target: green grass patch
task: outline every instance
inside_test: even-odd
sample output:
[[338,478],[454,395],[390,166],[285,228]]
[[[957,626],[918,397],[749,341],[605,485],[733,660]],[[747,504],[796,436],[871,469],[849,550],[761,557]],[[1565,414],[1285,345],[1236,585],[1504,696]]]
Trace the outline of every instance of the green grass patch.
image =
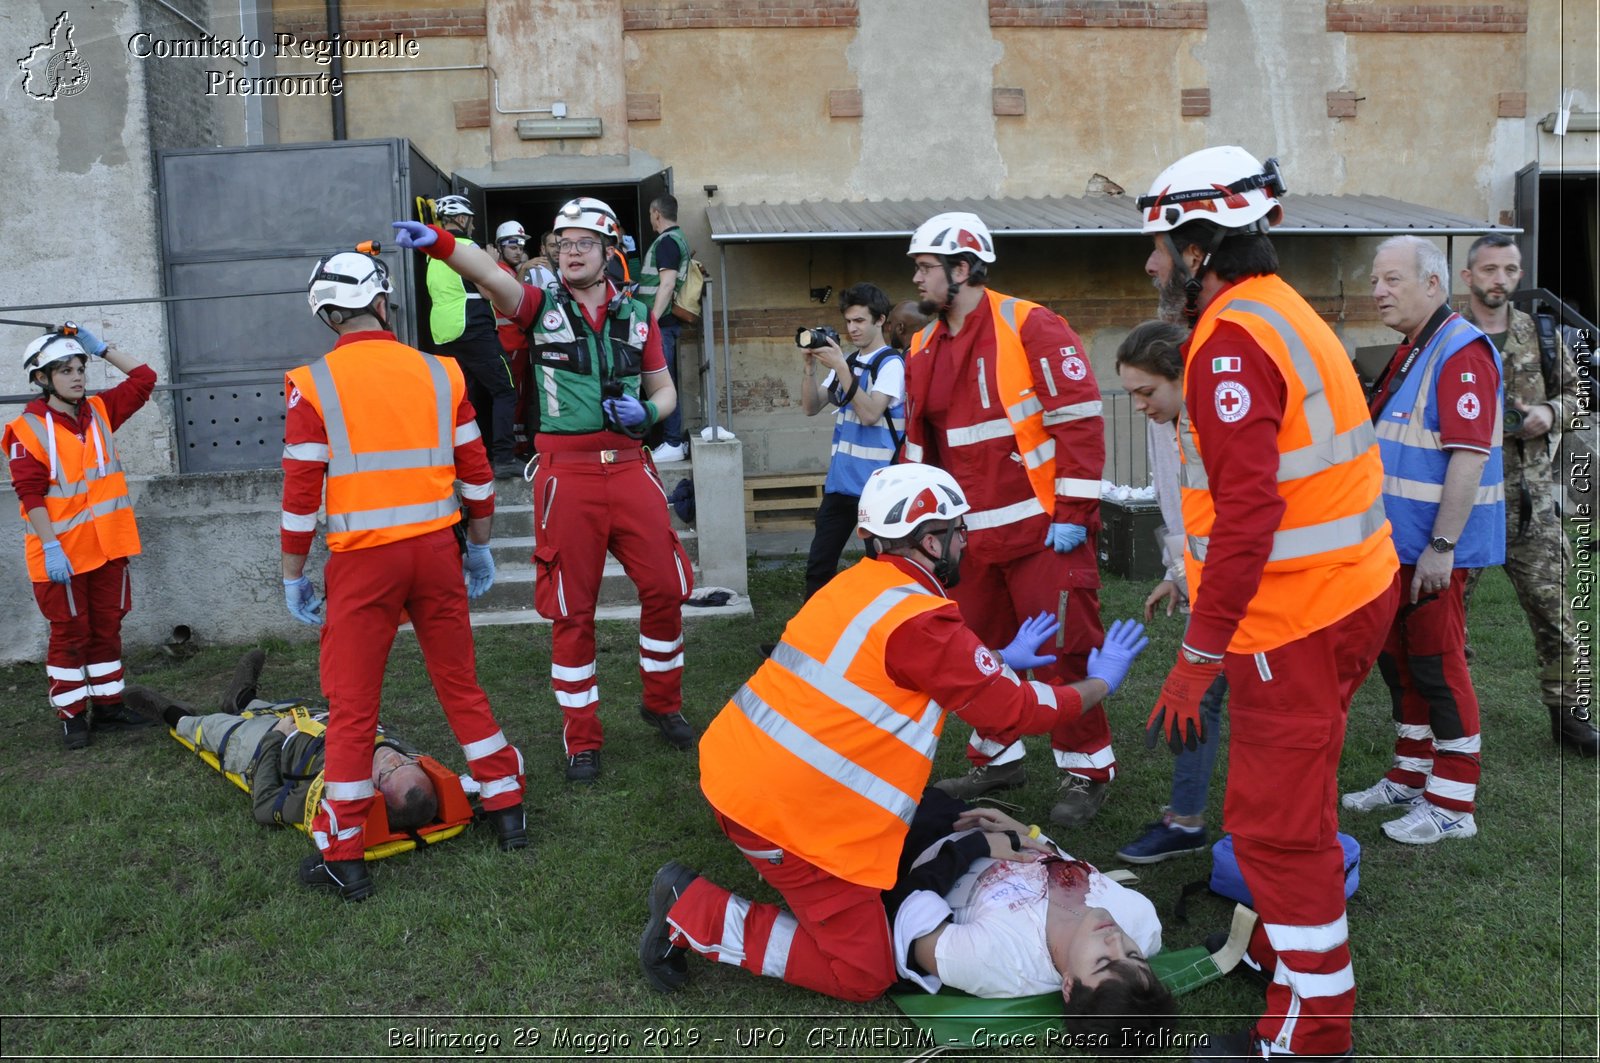
[[[0,925],[0,1057],[260,1058],[911,1058],[924,1048],[890,1004],[850,1005],[697,961],[691,986],[672,998],[655,994],[637,972],[635,952],[650,877],[673,857],[756,899],[776,899],[716,829],[698,788],[695,756],[671,750],[638,718],[637,631],[627,624],[601,624],[597,651],[606,737],[602,782],[575,789],[561,779],[560,714],[548,689],[548,628],[485,628],[477,636],[478,672],[504,728],[527,758],[530,852],[502,855],[484,830],[375,865],[376,899],[351,906],[300,889],[294,871],[311,844],[298,832],[256,828],[244,795],[160,731],[98,737],[86,753],[64,753],[36,665],[0,669],[0,805],[11,813],[0,847],[8,915]],[[1597,1045],[1596,766],[1556,751],[1539,698],[1530,636],[1504,575],[1493,571],[1481,583],[1470,617],[1485,741],[1478,838],[1413,849],[1386,840],[1379,815],[1340,814],[1363,847],[1362,884],[1348,911],[1359,987],[1356,1039],[1362,1059],[1594,1059]],[[1154,624],[1153,645],[1110,707],[1121,767],[1109,802],[1093,826],[1061,841],[1104,868],[1165,802],[1171,757],[1143,745],[1143,724],[1181,635],[1180,617]],[[758,664],[757,644],[774,641],[801,598],[802,572],[788,565],[752,572],[753,619],[695,621],[686,628],[686,713],[702,727]],[[462,764],[409,634],[398,638],[381,713],[388,726],[459,769]],[[181,660],[152,651],[129,655],[131,677],[206,710],[218,701],[240,647],[209,647]],[[1375,676],[1356,699],[1340,775],[1344,790],[1368,786],[1387,768],[1393,739],[1386,692]],[[1261,996],[1246,979],[1230,977],[1183,998],[1186,1031],[1238,1029],[1258,1015]],[[273,698],[317,693],[316,644],[271,642],[262,691]],[[1142,869],[1143,887],[1168,917],[1180,887],[1209,869],[1198,855]],[[1030,740],[1030,784],[1012,795],[1026,820],[1046,817],[1056,783],[1041,740]],[[1192,945],[1229,918],[1222,901],[1196,899],[1187,924],[1166,922],[1169,946]],[[1102,594],[1106,619],[1136,615],[1146,586],[1109,580]],[[939,775],[962,771],[966,726],[952,719],[936,766]],[[998,1049],[939,1058],[1029,1058],[1044,1051]],[[1219,824],[1226,753],[1212,789],[1212,826]]]

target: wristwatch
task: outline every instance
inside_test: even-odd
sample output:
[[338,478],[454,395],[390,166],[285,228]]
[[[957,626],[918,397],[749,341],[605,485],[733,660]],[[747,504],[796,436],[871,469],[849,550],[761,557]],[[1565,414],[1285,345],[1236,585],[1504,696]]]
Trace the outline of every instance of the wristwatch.
[[1180,646],[1180,655],[1188,663],[1201,666],[1219,664],[1221,657],[1215,657],[1192,650],[1186,646]]
[[1436,536],[1430,542],[1432,549],[1442,554],[1453,552],[1456,547],[1456,542],[1442,536]]

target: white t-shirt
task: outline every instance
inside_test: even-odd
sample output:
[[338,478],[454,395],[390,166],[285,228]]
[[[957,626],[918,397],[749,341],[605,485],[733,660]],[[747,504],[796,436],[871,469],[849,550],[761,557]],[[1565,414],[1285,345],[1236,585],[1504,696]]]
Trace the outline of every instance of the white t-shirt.
[[[978,997],[1008,998],[1060,992],[1063,978],[1053,964],[1046,945],[1045,926],[1048,910],[1048,868],[1043,863],[1019,863],[982,858],[941,898],[926,890],[913,894],[900,909],[894,930],[899,973],[934,993],[944,983]],[[1161,949],[1161,925],[1153,903],[1143,895],[1114,882],[1091,867],[1086,897],[1088,906],[1106,908],[1146,958]],[[934,945],[938,977],[910,970],[906,960],[911,940],[935,928],[947,918],[952,921]]]
[[[857,359],[865,372],[866,379],[864,385],[868,390],[888,396],[891,407],[899,403],[903,397],[905,384],[905,368],[903,358],[885,356],[882,361],[880,370],[875,376],[866,370],[871,362],[871,357],[863,354]],[[821,386],[825,394],[833,387],[837,375],[831,370],[824,379]]]

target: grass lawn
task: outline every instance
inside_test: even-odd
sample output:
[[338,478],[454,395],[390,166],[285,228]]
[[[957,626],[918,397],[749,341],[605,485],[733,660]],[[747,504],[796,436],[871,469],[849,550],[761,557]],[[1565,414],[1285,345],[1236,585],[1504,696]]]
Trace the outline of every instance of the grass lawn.
[[[653,993],[636,970],[636,945],[653,870],[673,856],[756,899],[774,898],[716,829],[697,788],[694,756],[672,751],[637,718],[636,631],[625,624],[602,624],[598,657],[608,733],[602,782],[585,789],[561,781],[560,715],[548,690],[549,629],[484,628],[477,639],[479,673],[507,733],[527,757],[530,851],[501,855],[486,829],[374,866],[378,896],[358,907],[302,891],[293,876],[310,843],[301,833],[255,827],[245,796],[159,730],[101,737],[85,753],[64,753],[36,665],[0,670],[0,801],[12,825],[0,838],[0,871],[9,907],[0,929],[0,1057],[274,1058],[910,1058],[921,1050],[891,1004],[846,1005],[734,969],[696,962],[690,987],[672,998]],[[1555,751],[1537,694],[1531,639],[1504,575],[1485,577],[1473,606],[1474,675],[1483,705],[1484,768],[1478,838],[1412,849],[1386,840],[1379,815],[1342,814],[1343,827],[1363,843],[1361,885],[1348,910],[1359,988],[1356,1042],[1362,1059],[1595,1059],[1597,1043],[1596,765]],[[1164,802],[1171,773],[1166,749],[1145,750],[1141,729],[1182,631],[1179,618],[1156,623],[1153,645],[1110,707],[1121,764],[1110,802],[1090,829],[1057,840],[1104,868]],[[686,713],[702,727],[758,663],[757,644],[774,640],[800,599],[801,573],[791,566],[753,574],[756,619],[693,622],[687,629]],[[428,686],[413,637],[401,635],[391,661],[383,717],[392,729],[459,769],[462,762]],[[205,709],[216,704],[240,647],[209,647],[182,661],[149,650],[129,654],[131,677]],[[1386,692],[1375,676],[1356,700],[1341,772],[1342,790],[1366,787],[1387,768],[1393,738]],[[1240,1029],[1259,1013],[1260,995],[1245,978],[1230,977],[1183,998],[1186,1031]],[[315,643],[270,644],[262,694],[279,699],[318,692]],[[1143,869],[1143,886],[1166,918],[1182,884],[1206,874],[1209,858],[1193,856]],[[1016,797],[1025,821],[1045,818],[1055,789],[1041,740],[1032,740],[1030,785]],[[1191,903],[1189,924],[1167,923],[1166,944],[1186,947],[1227,922],[1224,902],[1203,896]],[[1110,581],[1102,594],[1106,619],[1135,614],[1147,586]],[[940,775],[962,770],[966,726],[953,720],[939,756]],[[998,1048],[940,1058],[1030,1058],[1045,1051]],[[1219,821],[1225,753],[1212,792],[1213,826]]]

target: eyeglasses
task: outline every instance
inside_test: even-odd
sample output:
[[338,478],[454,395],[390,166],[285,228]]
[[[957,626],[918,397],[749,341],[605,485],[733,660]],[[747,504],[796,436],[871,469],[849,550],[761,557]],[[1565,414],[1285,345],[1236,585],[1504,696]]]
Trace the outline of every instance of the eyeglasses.
[[414,765],[418,762],[414,758],[401,754],[396,754],[400,758],[387,768],[380,770],[375,780],[375,785],[381,788],[388,776],[398,769]]
[[577,251],[584,253],[592,251],[601,246],[600,241],[592,238],[574,240],[559,240],[556,245],[559,252]]

